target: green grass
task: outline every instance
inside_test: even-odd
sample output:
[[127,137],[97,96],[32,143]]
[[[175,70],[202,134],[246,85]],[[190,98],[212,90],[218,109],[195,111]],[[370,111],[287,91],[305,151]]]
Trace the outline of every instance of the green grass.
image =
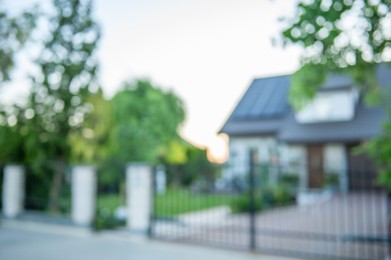
[[120,206],[124,206],[125,204],[123,197],[119,194],[99,194],[97,201],[97,210],[93,226],[95,230],[115,229],[115,228],[126,225],[124,220],[119,220],[114,217],[114,213],[116,209]]
[[122,196],[118,194],[106,194],[102,195],[99,195],[97,201],[98,208],[108,210],[113,213],[115,209],[120,206],[125,206],[125,202],[124,198],[120,197]]
[[197,194],[185,189],[170,189],[163,195],[157,195],[155,198],[155,216],[166,217],[171,217],[180,214],[214,207],[226,205],[229,206],[232,201],[237,198],[237,195],[219,194]]
[[[155,211],[153,215],[163,217],[171,217],[180,214],[205,209],[225,205],[229,206],[233,200],[237,199],[239,195],[219,194],[197,194],[185,189],[168,189],[166,193],[162,195],[156,195],[154,205]],[[125,204],[124,200],[116,194],[100,195],[97,202],[99,208],[113,213],[116,208],[120,206],[124,206]]]

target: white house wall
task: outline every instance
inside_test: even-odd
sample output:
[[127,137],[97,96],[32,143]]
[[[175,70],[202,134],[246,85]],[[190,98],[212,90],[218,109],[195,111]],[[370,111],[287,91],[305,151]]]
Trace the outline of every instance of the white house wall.
[[306,147],[303,145],[281,144],[279,147],[280,159],[280,163],[283,168],[284,172],[292,174],[296,174],[300,176],[299,177],[300,183],[299,184],[301,189],[305,189],[307,186],[307,154]]
[[[346,147],[342,144],[334,143],[329,144],[325,144],[323,147],[323,160],[324,170],[325,174],[338,174],[340,182],[339,183],[339,187],[341,191],[347,191],[348,187],[347,168],[347,158]],[[280,152],[281,164],[288,169],[288,173],[290,168],[293,173],[299,174],[300,178],[300,186],[302,189],[306,189],[308,185],[307,162],[307,148],[303,145],[297,145],[282,144],[280,147]]]
[[249,169],[249,154],[250,150],[255,149],[258,154],[258,162],[269,162],[272,156],[277,154],[277,142],[273,137],[267,136],[265,137],[231,137],[229,144],[229,161],[230,171],[226,173],[226,177],[231,177],[237,175],[245,174]]
[[325,174],[339,174],[339,187],[341,191],[347,191],[348,189],[347,166],[347,154],[346,147],[342,144],[333,143],[335,144],[328,144],[324,146],[323,150],[324,170]]
[[[229,144],[229,154],[228,167],[224,173],[224,178],[230,178],[245,174],[249,171],[249,154],[250,150],[255,149],[258,153],[258,158],[259,162],[273,162],[274,158],[278,158],[281,169],[287,174],[299,174],[300,186],[301,189],[306,189],[308,185],[307,166],[307,150],[305,145],[290,144],[278,143],[274,137],[270,136],[262,137],[231,137]],[[347,152],[344,144],[334,143],[323,145],[323,159],[324,171],[326,175],[332,173],[339,174],[339,187],[341,191],[347,191],[348,187],[347,168]]]

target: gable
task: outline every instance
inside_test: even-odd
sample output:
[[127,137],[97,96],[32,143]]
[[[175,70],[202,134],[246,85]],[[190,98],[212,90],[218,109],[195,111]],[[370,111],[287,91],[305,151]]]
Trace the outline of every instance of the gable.
[[353,119],[356,111],[356,107],[358,100],[359,96],[359,92],[356,88],[350,87],[342,90],[324,91],[318,92],[314,99],[305,106],[299,111],[295,113],[296,120],[300,123],[310,123],[327,122],[348,121]]
[[[250,86],[224,125],[220,132],[225,133],[231,136],[240,136],[273,134],[277,137],[284,141],[297,142],[305,141],[312,142],[320,142],[337,139],[341,141],[345,140],[349,141],[366,139],[380,132],[382,123],[385,117],[384,109],[379,107],[375,108],[369,108],[358,102],[357,93],[352,93],[351,104],[346,107],[345,115],[337,116],[338,108],[334,102],[328,112],[331,115],[322,115],[324,120],[303,122],[298,121],[288,102],[288,94],[291,82],[291,75],[255,79]],[[352,90],[354,82],[351,78],[345,75],[332,75],[327,78],[321,89],[324,94],[329,100],[333,100],[330,93],[337,92],[343,93]],[[377,71],[377,76],[381,86],[391,90],[391,68],[384,65],[379,65]],[[306,135],[312,137],[304,140]],[[322,131],[322,129],[327,129],[331,131]],[[311,131],[317,131],[319,135]],[[350,131],[355,134],[350,135]],[[334,133],[333,137],[329,133]],[[296,139],[295,134],[299,134]],[[331,120],[327,118],[332,116]],[[341,102],[344,98],[340,98]]]
[[279,140],[289,143],[308,143],[331,142],[352,142],[366,140],[380,133],[383,122],[386,115],[385,111],[380,107],[365,107],[361,102],[357,107],[355,115],[352,120],[346,121],[330,122],[314,123],[302,124],[297,121],[294,116],[293,113],[287,116],[284,123],[276,135]]

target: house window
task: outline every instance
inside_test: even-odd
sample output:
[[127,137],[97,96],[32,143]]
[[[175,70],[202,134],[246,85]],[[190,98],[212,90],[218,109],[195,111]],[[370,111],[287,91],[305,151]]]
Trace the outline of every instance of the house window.
[[358,99],[358,91],[355,89],[348,89],[346,90],[331,91],[325,92],[321,92],[317,95],[313,101],[308,104],[300,111],[296,115],[296,120],[301,123],[331,122],[336,121],[348,121],[354,118],[355,106]]

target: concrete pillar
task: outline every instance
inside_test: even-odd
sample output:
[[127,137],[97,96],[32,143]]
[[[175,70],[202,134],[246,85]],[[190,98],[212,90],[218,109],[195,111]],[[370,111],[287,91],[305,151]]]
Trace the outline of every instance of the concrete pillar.
[[17,165],[8,165],[4,167],[3,184],[3,190],[2,199],[3,211],[3,215],[8,218],[13,218],[19,215],[23,211],[24,207],[25,185],[25,171],[23,166]]
[[128,164],[126,171],[126,186],[127,202],[128,214],[127,225],[130,230],[145,233],[147,232],[150,224],[150,217],[152,210],[152,195],[153,197],[152,186],[153,172],[152,167],[146,164],[140,163],[133,164]]
[[165,194],[166,191],[167,181],[165,169],[165,167],[161,165],[162,166],[158,166],[156,170],[155,182],[156,192],[158,194]]
[[72,196],[72,219],[75,224],[83,226],[90,226],[94,220],[96,207],[97,185],[96,172],[94,167],[87,165],[73,167],[72,173],[72,182],[71,186]]

